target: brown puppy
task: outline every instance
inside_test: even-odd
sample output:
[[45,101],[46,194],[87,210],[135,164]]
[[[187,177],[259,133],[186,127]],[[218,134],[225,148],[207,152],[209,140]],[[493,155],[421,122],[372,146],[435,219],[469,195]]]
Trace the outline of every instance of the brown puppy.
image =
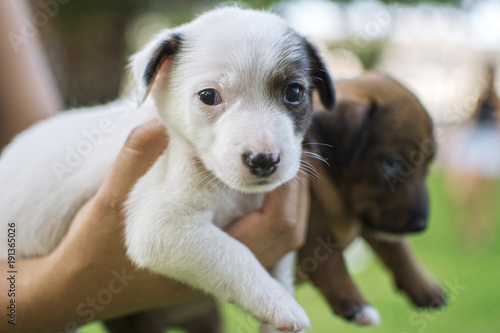
[[[313,117],[313,135],[318,143],[320,154],[328,160],[330,168],[320,163],[314,166],[323,178],[312,185],[312,206],[307,244],[300,253],[302,268],[321,291],[337,314],[360,325],[371,325],[379,322],[378,312],[367,303],[351,279],[346,269],[342,252],[356,236],[364,237],[391,272],[398,288],[404,291],[417,307],[440,307],[446,303],[446,295],[434,280],[426,275],[413,256],[403,235],[424,230],[428,220],[428,196],[425,182],[428,165],[434,155],[433,125],[426,111],[414,95],[393,79],[378,73],[367,73],[357,78],[336,83],[337,104],[333,112],[317,111]],[[316,258],[315,265],[307,265],[311,258]],[[318,251],[318,242],[323,245],[323,252]]]

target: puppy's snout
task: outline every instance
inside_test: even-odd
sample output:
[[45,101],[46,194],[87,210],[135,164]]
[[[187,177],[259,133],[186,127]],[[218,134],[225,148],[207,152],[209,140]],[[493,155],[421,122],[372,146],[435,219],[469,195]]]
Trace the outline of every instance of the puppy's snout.
[[280,162],[281,158],[279,153],[274,153],[266,154],[262,153],[254,154],[250,152],[245,152],[242,156],[244,164],[250,169],[251,173],[257,176],[262,177],[266,177],[270,175],[276,171],[277,167],[276,165]]
[[408,228],[410,232],[420,232],[427,228],[427,218],[419,218],[421,219],[416,219],[410,222]]
[[410,214],[411,218],[408,224],[408,231],[413,232],[421,232],[427,227],[428,215],[429,217],[428,196],[427,191],[425,187],[423,187],[418,195],[415,197],[413,206],[410,210]]

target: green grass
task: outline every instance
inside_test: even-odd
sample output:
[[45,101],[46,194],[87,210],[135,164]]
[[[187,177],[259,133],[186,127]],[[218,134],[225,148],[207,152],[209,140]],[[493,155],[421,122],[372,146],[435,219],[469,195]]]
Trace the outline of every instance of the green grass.
[[[428,270],[445,286],[447,282],[451,284],[457,283],[467,288],[454,293],[449,289],[450,303],[444,310],[430,311],[419,311],[414,309],[406,298],[395,290],[388,274],[377,261],[365,270],[354,277],[367,299],[378,309],[384,323],[378,327],[356,327],[333,315],[319,293],[309,284],[298,286],[297,298],[310,316],[314,332],[323,333],[333,332],[352,333],[362,332],[367,333],[446,333],[450,332],[485,333],[500,332],[500,313],[498,307],[500,303],[500,246],[497,242],[490,247],[479,251],[473,251],[457,240],[454,222],[444,188],[442,176],[434,171],[429,180],[432,208],[430,226],[425,234],[411,238],[415,253]],[[223,311],[228,333],[251,333],[258,332],[257,322],[234,306],[224,305]],[[81,330],[85,333],[96,333],[105,332],[99,323],[88,325]],[[497,213],[496,224],[500,220]],[[500,196],[496,200],[500,204]]]

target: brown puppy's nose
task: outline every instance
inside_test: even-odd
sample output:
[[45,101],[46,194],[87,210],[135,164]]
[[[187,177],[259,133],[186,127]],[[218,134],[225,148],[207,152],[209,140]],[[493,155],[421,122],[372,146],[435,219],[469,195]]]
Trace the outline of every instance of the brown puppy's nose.
[[413,206],[409,210],[411,218],[409,219],[407,227],[409,232],[420,232],[426,229],[428,220],[429,214],[428,194],[426,188],[422,188],[420,193],[415,198]]
[[280,161],[280,157],[279,153],[274,153],[266,154],[262,153],[254,154],[250,152],[245,152],[242,156],[244,164],[250,169],[251,173],[259,177],[266,177],[270,175],[275,172],[277,168],[276,166]]
[[420,232],[426,229],[427,225],[427,218],[419,218],[421,219],[416,219],[410,222],[408,226],[408,231],[411,232]]

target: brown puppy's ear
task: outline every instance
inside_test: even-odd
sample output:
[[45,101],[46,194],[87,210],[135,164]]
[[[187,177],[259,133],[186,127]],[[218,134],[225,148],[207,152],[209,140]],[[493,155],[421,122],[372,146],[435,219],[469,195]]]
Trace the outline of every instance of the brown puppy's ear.
[[309,58],[311,75],[313,79],[313,83],[315,87],[318,91],[321,101],[326,110],[332,110],[335,104],[336,100],[335,92],[333,82],[319,53],[315,46],[312,45],[308,40],[304,39],[306,50]]
[[166,61],[170,60],[173,55],[177,53],[180,47],[182,39],[182,35],[178,32],[166,30],[159,34],[140,51],[131,57],[130,67],[137,91],[138,103],[140,104],[144,102],[149,93],[162,66]]
[[357,101],[344,100],[340,100],[332,112],[318,112],[313,115],[313,129],[315,138],[319,142],[330,146],[320,145],[322,155],[326,158],[332,167],[337,168],[343,168],[348,166],[353,163],[365,146],[367,140],[370,122],[370,117],[375,109],[375,104],[364,104]]

